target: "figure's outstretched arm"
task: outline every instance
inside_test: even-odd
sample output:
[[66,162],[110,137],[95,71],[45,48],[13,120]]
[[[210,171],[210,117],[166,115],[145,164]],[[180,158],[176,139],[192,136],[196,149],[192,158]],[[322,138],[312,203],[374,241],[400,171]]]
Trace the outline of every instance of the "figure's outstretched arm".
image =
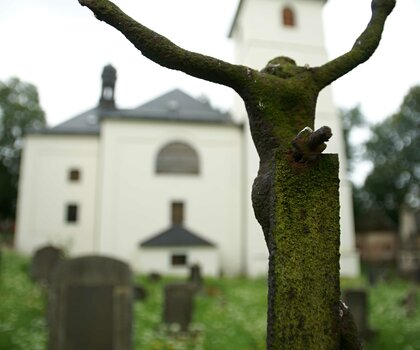
[[79,0],[80,4],[89,8],[99,20],[103,21],[117,29],[146,57],[160,65],[170,69],[178,70],[195,77],[230,87],[238,91],[242,85],[247,73],[247,67],[231,64],[215,58],[203,55],[183,49],[176,45],[165,37],[155,32],[139,23],[123,12],[120,8],[110,1],[106,0]]
[[320,90],[356,67],[360,64],[368,60],[375,51],[379,44],[383,30],[385,22],[388,16],[392,11],[396,3],[396,0],[372,0],[371,6],[372,12],[371,19],[363,33],[359,36],[351,50],[343,55],[319,67],[314,68],[314,78]]

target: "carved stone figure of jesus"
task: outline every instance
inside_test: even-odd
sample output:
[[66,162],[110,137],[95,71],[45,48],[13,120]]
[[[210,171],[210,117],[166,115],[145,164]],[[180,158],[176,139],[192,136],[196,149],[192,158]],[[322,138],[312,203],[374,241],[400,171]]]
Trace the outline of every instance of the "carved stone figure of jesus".
[[[320,66],[314,67],[297,65],[293,59],[279,55],[268,62],[266,66],[259,71],[246,66],[233,64],[211,57],[183,49],[166,38],[137,22],[109,0],[79,0],[80,4],[89,8],[99,20],[104,21],[118,30],[146,57],[164,67],[181,71],[192,76],[232,88],[243,100],[247,111],[252,137],[260,159],[259,170],[253,186],[252,199],[255,215],[262,227],[269,252],[270,260],[269,280],[278,278],[286,270],[280,266],[277,270],[276,264],[287,264],[288,250],[292,250],[296,247],[282,248],[283,256],[277,263],[280,244],[276,236],[276,227],[282,219],[274,216],[277,204],[273,204],[278,194],[275,189],[278,180],[279,166],[292,169],[309,168],[316,162],[319,155],[325,148],[325,142],[331,137],[331,131],[327,126],[313,132],[317,99],[321,90],[368,59],[378,47],[386,20],[396,4],[396,0],[372,0],[371,4],[372,16],[366,28],[357,39],[350,51]],[[293,304],[292,300],[307,300],[298,298],[301,287],[293,286],[297,279],[285,283],[269,282],[269,299],[267,347],[271,349],[277,349],[292,338],[284,329],[288,328],[292,329],[291,321],[287,324],[276,310],[276,294],[282,288],[281,301],[286,308]],[[296,322],[302,330],[311,323],[311,318],[306,311],[299,311]],[[298,222],[308,215],[308,209],[303,210],[293,210],[294,221]],[[337,299],[333,310],[326,310],[338,317],[340,307]],[[303,234],[312,230],[309,226],[302,226]],[[289,261],[299,260],[299,256],[289,258]],[[302,338],[310,338],[310,330]],[[337,287],[334,289],[334,298],[337,298]],[[305,264],[302,257],[302,269],[306,269]],[[318,340],[318,348],[325,349]],[[302,348],[315,349],[302,344]],[[289,305],[283,303],[285,299],[289,300]],[[334,259],[338,257],[338,253],[334,253]],[[294,266],[299,269],[299,261]],[[284,206],[292,205],[284,202]],[[341,310],[340,315],[346,312]]]

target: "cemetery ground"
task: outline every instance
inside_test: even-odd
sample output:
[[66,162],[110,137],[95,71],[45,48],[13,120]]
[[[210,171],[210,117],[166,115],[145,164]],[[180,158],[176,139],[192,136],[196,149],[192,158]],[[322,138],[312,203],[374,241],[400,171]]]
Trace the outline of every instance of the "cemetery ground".
[[[148,350],[193,349],[217,350],[224,349],[265,349],[266,308],[266,283],[264,279],[247,279],[235,278],[205,279],[202,290],[196,294],[193,320],[189,336],[184,335],[174,327],[168,330],[161,326],[163,298],[163,286],[174,279],[167,277],[154,283],[144,276],[137,276],[135,280],[146,288],[147,296],[146,300],[134,302],[134,349]],[[0,262],[0,350],[42,350],[46,349],[47,332],[45,318],[46,295],[38,285],[30,280],[28,275],[29,259],[21,256],[11,250],[3,249]],[[377,333],[366,346],[367,350],[379,349],[384,350],[409,350],[420,349],[420,288],[409,282],[393,278],[378,283],[373,286],[367,284],[364,277],[356,280],[342,280],[342,288],[353,287],[365,287],[368,292],[370,314],[369,319],[369,327]],[[412,288],[417,288],[417,307],[413,313],[408,316],[403,301]]]

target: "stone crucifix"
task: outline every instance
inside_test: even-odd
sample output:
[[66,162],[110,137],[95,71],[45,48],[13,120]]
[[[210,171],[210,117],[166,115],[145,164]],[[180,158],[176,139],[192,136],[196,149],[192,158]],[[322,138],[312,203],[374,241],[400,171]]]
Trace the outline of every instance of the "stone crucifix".
[[339,231],[338,160],[336,155],[320,155],[331,135],[331,130],[325,126],[313,133],[317,99],[321,90],[359,65],[369,59],[379,45],[385,22],[395,5],[396,0],[371,0],[372,13],[371,20],[350,51],[318,67],[298,66],[293,59],[281,56],[273,59],[260,71],[241,65],[236,65],[211,57],[183,49],[164,37],[137,22],[109,0],[79,0],[80,4],[89,8],[97,18],[116,28],[146,57],[164,67],[181,71],[192,76],[229,87],[238,93],[245,103],[252,137],[260,159],[259,171],[253,186],[252,201],[256,218],[262,226],[269,253],[267,349],[355,349],[359,346],[346,308],[340,301],[339,270]]

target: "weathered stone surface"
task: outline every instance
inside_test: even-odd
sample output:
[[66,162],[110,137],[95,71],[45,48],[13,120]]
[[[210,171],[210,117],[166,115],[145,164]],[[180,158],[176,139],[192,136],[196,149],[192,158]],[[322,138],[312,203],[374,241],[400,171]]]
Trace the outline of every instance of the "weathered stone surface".
[[110,258],[98,256],[89,256],[69,260],[65,260],[59,263],[52,276],[48,304],[49,350],[131,350],[133,290],[131,269],[123,262]]
[[356,288],[349,289],[343,290],[343,300],[348,307],[353,316],[357,328],[360,340],[366,340],[373,336],[374,332],[370,328],[368,322],[369,309],[368,308],[368,297],[366,289]]
[[177,324],[182,331],[187,331],[192,318],[194,303],[194,293],[195,289],[194,286],[188,283],[173,283],[165,286],[164,293],[164,302],[163,321],[168,325]]
[[161,281],[162,277],[161,274],[160,274],[156,272],[151,272],[148,276],[148,280],[155,283]]
[[134,287],[134,299],[138,301],[142,301],[146,299],[148,294],[146,288],[142,285],[136,284]]
[[33,280],[41,284],[46,285],[49,283],[52,273],[57,264],[63,259],[64,254],[62,250],[54,246],[48,245],[36,250],[31,261],[30,270],[30,275]]
[[201,267],[197,264],[193,264],[195,265],[190,266],[190,269],[189,282],[193,284],[196,288],[196,289],[200,289],[202,287],[203,281],[203,280],[201,272]]
[[372,0],[372,15],[371,20],[350,51],[318,67],[297,66],[293,59],[285,57],[273,58],[261,72],[242,65],[234,65],[218,59],[185,50],[164,37],[137,22],[108,0],[78,0],[81,4],[90,8],[99,20],[104,21],[118,30],[146,57],[167,68],[178,70],[195,77],[230,87],[240,95],[246,106],[252,138],[260,158],[260,166],[257,182],[253,190],[253,202],[256,216],[263,228],[269,251],[269,297],[267,349],[339,349],[339,255],[338,190],[337,159],[333,157],[314,159],[305,156],[306,151],[297,157],[299,161],[314,161],[315,165],[298,167],[292,166],[285,155],[290,149],[290,143],[298,131],[306,127],[314,128],[316,105],[319,92],[334,81],[366,61],[378,47],[386,19],[396,5],[396,0]]
[[274,176],[273,182],[267,186],[265,193],[266,198],[263,202],[258,200],[253,205],[264,203],[265,210],[271,215],[263,217],[263,226],[269,252],[268,340],[267,349],[338,349],[340,340],[339,313],[340,288],[339,283],[339,248],[340,244],[338,159],[337,155],[321,155],[314,162],[300,163],[279,154],[273,161],[272,167]]
[[405,309],[406,315],[408,317],[410,317],[414,315],[416,311],[417,305],[416,298],[417,300],[417,290],[415,289],[410,289],[407,294],[402,301],[402,303]]

